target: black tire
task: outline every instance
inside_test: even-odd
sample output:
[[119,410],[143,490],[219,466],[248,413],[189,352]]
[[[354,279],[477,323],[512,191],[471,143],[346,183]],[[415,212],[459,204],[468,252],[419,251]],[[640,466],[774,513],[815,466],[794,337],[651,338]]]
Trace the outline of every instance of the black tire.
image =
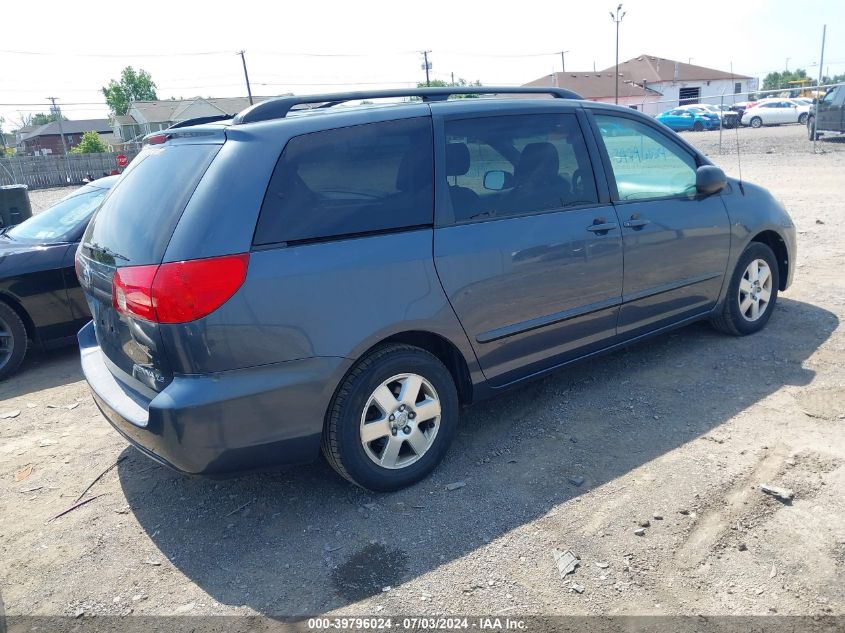
[[763,123],[761,118],[757,116],[751,118],[750,122],[750,126],[753,128],[758,128],[762,127]]
[[808,120],[808,114],[806,113],[801,113],[803,114],[799,115],[798,123],[805,126]]
[[819,139],[821,135],[816,132],[815,116],[810,116],[807,121],[808,140],[813,141]]
[[4,302],[0,301],[0,381],[12,375],[18,368],[26,355],[28,340],[25,326],[17,312]]
[[[724,302],[711,318],[711,322],[716,329],[729,335],[742,336],[752,334],[764,328],[771,316],[776,304],[779,285],[779,272],[776,258],[770,247],[765,244],[757,242],[751,242],[745,249],[739,259],[730,281]],[[746,270],[753,261],[759,259],[765,261],[771,272],[771,297],[764,310],[756,320],[750,321],[743,315],[740,308],[739,291],[740,283]]]
[[[448,369],[434,356],[423,349],[403,344],[389,344],[377,348],[356,363],[339,386],[328,409],[322,437],[322,452],[329,463],[342,477],[363,488],[375,491],[394,491],[416,483],[431,473],[444,456],[456,433],[459,417],[459,400],[454,380]],[[406,373],[418,374],[432,385],[440,401],[439,427],[429,447],[417,460],[407,466],[391,469],[378,465],[368,455],[361,440],[361,419],[370,397],[381,384],[392,377]]]
[[703,123],[700,121],[696,121],[693,126],[693,131],[694,131],[698,132],[703,131],[704,127]]

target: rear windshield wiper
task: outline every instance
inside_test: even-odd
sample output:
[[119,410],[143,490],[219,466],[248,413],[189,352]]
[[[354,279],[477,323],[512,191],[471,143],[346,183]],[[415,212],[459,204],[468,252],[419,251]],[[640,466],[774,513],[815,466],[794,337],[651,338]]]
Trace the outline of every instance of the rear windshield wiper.
[[111,257],[114,259],[120,259],[124,261],[130,261],[129,258],[114,251],[110,248],[93,243],[86,243],[85,246],[92,250]]

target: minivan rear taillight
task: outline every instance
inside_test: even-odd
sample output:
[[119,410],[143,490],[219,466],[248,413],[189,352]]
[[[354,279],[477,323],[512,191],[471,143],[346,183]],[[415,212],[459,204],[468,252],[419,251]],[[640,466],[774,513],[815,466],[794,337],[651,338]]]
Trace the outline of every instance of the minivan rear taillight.
[[112,296],[114,308],[120,313],[149,321],[161,323],[178,323],[192,321],[205,317],[229,300],[244,282],[249,262],[249,253],[144,266],[119,267],[114,274]]

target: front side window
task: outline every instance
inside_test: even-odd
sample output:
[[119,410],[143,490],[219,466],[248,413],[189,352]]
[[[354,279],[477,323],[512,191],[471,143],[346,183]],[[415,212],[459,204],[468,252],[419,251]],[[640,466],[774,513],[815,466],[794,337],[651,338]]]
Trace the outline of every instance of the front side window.
[[415,118],[395,121],[366,124],[302,135],[289,140],[275,168],[262,207],[255,235],[255,244],[299,242],[429,225],[433,223],[433,145],[430,118]]
[[535,114],[485,117],[447,121],[445,126],[446,140],[446,154],[445,167],[450,197],[456,221],[512,216],[597,203],[597,191],[587,149],[575,114]]
[[[620,201],[686,196],[696,193],[696,163],[694,157],[683,150],[662,133],[645,124],[626,118],[607,115],[595,115],[596,121],[610,160]],[[623,129],[625,133],[607,134],[607,129]]]

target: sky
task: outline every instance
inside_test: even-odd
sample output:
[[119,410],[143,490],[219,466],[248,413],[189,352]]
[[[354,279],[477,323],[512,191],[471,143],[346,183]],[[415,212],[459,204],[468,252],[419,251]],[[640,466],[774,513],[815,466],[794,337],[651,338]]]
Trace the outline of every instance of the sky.
[[[47,96],[54,96],[68,119],[100,118],[109,115],[100,89],[128,65],[150,71],[160,98],[204,96],[246,96],[241,62],[235,51],[245,50],[254,95],[299,94],[374,88],[409,87],[425,79],[420,51],[431,50],[432,78],[478,80],[487,85],[519,85],[561,69],[561,51],[565,51],[566,71],[600,70],[615,64],[615,27],[610,15],[619,0],[486,2],[429,0],[425,2],[322,0],[311,2],[233,3],[163,2],[121,3],[92,0],[77,2],[46,0],[39,4],[38,20],[31,20],[20,3],[0,5],[0,19],[6,27],[0,43],[0,117],[5,118],[4,131],[14,129],[21,115],[48,111]],[[824,74],[845,74],[845,3],[841,0],[733,0],[686,2],[626,0],[619,35],[620,61],[646,54],[719,69],[762,78],[767,72],[801,68],[817,76],[823,24],[827,24]]]

